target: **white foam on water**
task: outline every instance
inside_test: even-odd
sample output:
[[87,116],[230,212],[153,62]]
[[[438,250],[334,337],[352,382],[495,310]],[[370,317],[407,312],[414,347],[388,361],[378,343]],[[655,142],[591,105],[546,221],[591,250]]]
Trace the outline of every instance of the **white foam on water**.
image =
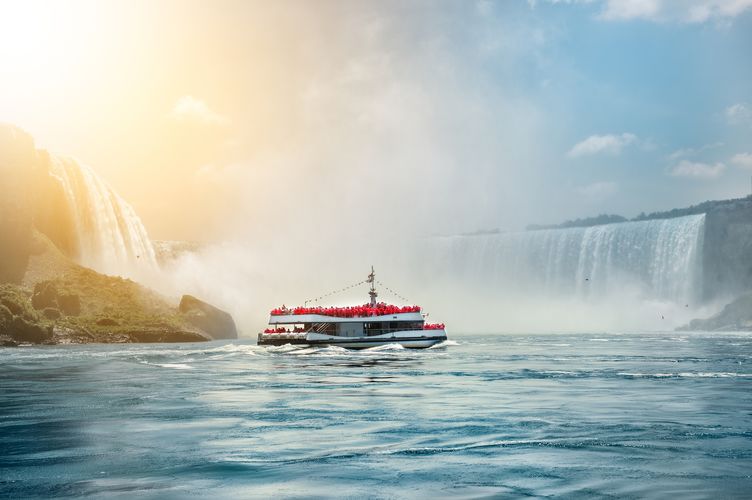
[[155,363],[152,365],[159,366],[165,368],[177,369],[184,370],[193,369],[193,367],[189,365],[181,363],[165,363],[161,364]]
[[140,361],[140,363],[146,365],[159,367],[164,368],[183,370],[189,370],[194,368],[189,365],[182,363],[156,363],[145,361]]
[[280,346],[265,346],[264,348],[267,352],[278,353],[285,353],[300,350],[305,348],[308,346],[295,345],[289,344],[285,344]]
[[451,340],[447,340],[442,342],[432,345],[434,346],[429,347],[429,349],[433,349],[442,348],[450,346],[455,346],[459,345],[459,343],[455,341]]
[[398,343],[390,343],[383,345],[379,346],[375,346],[364,350],[367,352],[392,351],[393,350],[405,350],[405,347]]
[[618,372],[617,374],[621,376],[626,376],[638,378],[752,378],[752,373],[719,372],[689,372],[667,373],[648,373]]
[[267,351],[266,347],[252,344],[228,344],[218,347],[205,350],[200,352],[210,353],[243,354],[255,356],[259,353],[263,353]]
[[303,355],[314,354],[322,351],[322,349],[317,347],[307,347],[309,348],[305,348],[292,351],[289,351],[290,354],[295,355]]

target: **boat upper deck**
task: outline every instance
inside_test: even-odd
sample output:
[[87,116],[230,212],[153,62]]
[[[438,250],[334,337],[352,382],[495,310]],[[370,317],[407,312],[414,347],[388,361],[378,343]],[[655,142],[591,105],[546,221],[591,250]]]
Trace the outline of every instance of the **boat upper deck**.
[[403,313],[398,313],[374,316],[350,317],[339,317],[320,314],[302,314],[270,315],[269,324],[288,324],[311,323],[338,323],[369,322],[410,321],[408,322],[423,322],[424,318],[420,312],[407,312]]
[[420,306],[400,306],[382,303],[355,306],[337,307],[295,307],[291,309],[284,306],[272,310],[270,314],[270,324],[317,323],[367,322],[390,321],[423,321]]

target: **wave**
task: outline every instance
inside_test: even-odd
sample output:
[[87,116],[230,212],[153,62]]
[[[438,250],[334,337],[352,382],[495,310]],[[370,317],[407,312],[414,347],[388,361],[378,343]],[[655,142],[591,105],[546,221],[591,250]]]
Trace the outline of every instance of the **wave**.
[[573,439],[508,439],[488,440],[451,445],[439,446],[410,446],[406,447],[378,446],[366,448],[342,449],[329,453],[306,457],[280,459],[243,461],[248,464],[285,464],[324,463],[333,461],[382,456],[427,456],[451,453],[458,453],[475,450],[511,448],[549,448],[569,450],[578,450],[608,447],[630,449],[635,448],[644,449],[657,447],[640,443],[618,443],[607,441],[597,437],[590,438],[584,437]]
[[465,372],[450,372],[446,374],[460,377],[478,375],[484,380],[489,381],[527,379],[617,379],[627,380],[637,378],[646,379],[682,379],[705,378],[752,378],[752,373],[732,372],[657,372],[653,373],[645,372],[635,372],[621,371],[617,372],[609,370],[578,371],[574,370],[539,370],[523,369],[518,371],[502,372],[487,372],[483,374],[473,374]]
[[377,346],[365,349],[366,352],[394,351],[405,350],[405,347],[398,343],[391,343],[380,346]]
[[752,373],[722,372],[690,372],[668,373],[642,373],[620,372],[617,374],[619,375],[631,378],[752,378]]
[[189,365],[182,363],[151,363],[145,362],[142,364],[149,364],[147,365],[157,366],[165,368],[177,369],[184,370],[193,369],[193,367]]
[[457,342],[452,340],[447,340],[442,342],[440,342],[428,348],[430,349],[434,349],[443,348],[451,346],[456,346],[461,345]]

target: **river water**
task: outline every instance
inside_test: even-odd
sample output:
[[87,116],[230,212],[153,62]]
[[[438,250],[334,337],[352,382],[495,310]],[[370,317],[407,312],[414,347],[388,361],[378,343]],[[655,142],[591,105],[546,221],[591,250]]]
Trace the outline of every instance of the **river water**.
[[250,341],[216,342],[205,344],[104,345],[10,348],[0,350],[0,496],[12,498],[67,496],[166,498],[206,497],[223,498],[317,497],[400,498],[461,498],[565,496],[583,498],[744,498],[752,493],[752,334],[669,333],[646,334],[453,336],[453,342],[416,352],[392,346],[351,352],[337,348],[263,348]]

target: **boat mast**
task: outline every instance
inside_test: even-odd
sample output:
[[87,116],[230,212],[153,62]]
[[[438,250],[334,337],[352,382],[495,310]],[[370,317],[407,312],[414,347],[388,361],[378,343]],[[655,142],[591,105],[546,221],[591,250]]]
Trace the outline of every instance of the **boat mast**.
[[372,307],[376,306],[376,299],[378,294],[375,288],[375,274],[373,266],[372,267],[371,272],[368,276],[366,282],[371,284],[369,292],[370,300],[370,304]]

